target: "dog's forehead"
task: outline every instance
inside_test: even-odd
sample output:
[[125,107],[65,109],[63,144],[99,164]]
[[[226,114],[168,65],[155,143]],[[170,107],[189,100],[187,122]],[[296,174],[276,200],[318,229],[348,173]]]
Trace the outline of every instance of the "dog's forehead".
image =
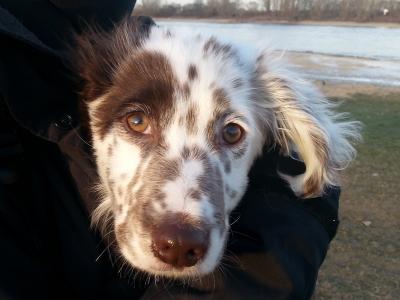
[[244,113],[248,108],[248,78],[246,70],[240,61],[238,54],[231,45],[220,42],[213,37],[188,35],[177,32],[172,33],[165,29],[159,28],[154,28],[146,41],[142,44],[142,51],[159,54],[163,56],[171,69],[170,71],[173,75],[174,86],[171,105],[173,113],[169,117],[165,138],[171,155],[178,155],[184,146],[211,144],[207,140],[212,134],[211,130],[223,113],[234,110]]
[[[102,138],[125,109],[135,103],[141,103],[150,107],[152,116],[164,127],[169,123],[175,113],[179,114],[186,113],[185,117],[180,118],[180,125],[185,124],[193,134],[196,128],[194,119],[197,123],[205,121],[207,114],[211,115],[220,105],[240,106],[237,110],[246,110],[246,93],[249,89],[247,80],[246,72],[239,62],[238,55],[230,45],[220,43],[214,38],[175,33],[170,34],[164,29],[154,28],[149,36],[142,44],[120,59],[113,77],[113,84],[106,95],[91,105],[94,124]],[[204,129],[205,122],[199,126]]]
[[143,45],[144,49],[161,53],[170,61],[179,83],[183,84],[199,79],[203,85],[209,85],[216,82],[222,87],[227,88],[231,86],[233,81],[237,83],[242,76],[243,68],[239,67],[240,62],[238,54],[232,45],[218,41],[215,37],[199,35],[187,34],[178,31],[172,33],[167,29],[155,27]]

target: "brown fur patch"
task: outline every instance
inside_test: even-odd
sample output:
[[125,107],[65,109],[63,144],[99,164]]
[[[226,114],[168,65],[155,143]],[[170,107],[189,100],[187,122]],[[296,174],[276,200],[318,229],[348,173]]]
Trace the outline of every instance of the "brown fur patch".
[[206,56],[212,53],[213,54],[217,56],[220,55],[226,56],[225,57],[234,55],[234,52],[231,45],[218,42],[214,37],[209,38],[205,44],[204,43],[203,52],[204,56]]
[[[173,181],[180,175],[181,165],[181,160],[166,160],[163,156],[163,152],[158,150],[159,154],[153,156],[146,169],[141,171],[140,181],[141,187],[136,193],[129,196],[131,201],[131,208],[132,214],[137,215],[139,225],[149,231],[149,227],[156,222],[155,218],[157,214],[154,208],[150,204],[151,202],[158,201],[163,206],[165,195],[160,189],[169,181]],[[130,186],[134,186],[135,182],[131,181]]]
[[131,205],[133,200],[134,200],[134,195],[132,195],[132,190],[138,183],[139,185],[139,179],[141,178],[144,166],[144,160],[142,160],[139,164],[136,170],[136,172],[130,181],[127,188],[127,193],[126,197],[128,200],[129,205]]
[[113,152],[113,148],[112,145],[109,145],[107,150],[107,154],[109,157],[112,156]]
[[190,157],[191,153],[191,149],[189,147],[185,146],[184,146],[182,151],[181,154],[181,155],[184,160],[188,160]]
[[91,101],[103,94],[112,86],[113,79],[115,74],[114,69],[120,61],[128,57],[132,50],[139,49],[144,39],[148,38],[150,26],[145,26],[140,22],[135,21],[135,19],[128,19],[112,31],[107,32],[95,27],[89,28],[81,35],[77,35],[75,38],[76,47],[74,47],[73,55],[71,58],[71,66],[76,66],[76,71],[80,76],[83,82],[83,85],[81,93],[82,97],[85,101]]
[[[164,201],[165,197],[161,189],[168,181],[173,181],[180,175],[182,164],[185,160],[198,160],[202,162],[204,167],[204,173],[197,179],[199,183],[198,188],[189,189],[187,196],[194,200],[200,200],[202,194],[205,194],[214,207],[216,212],[223,213],[224,203],[223,192],[222,176],[218,168],[213,167],[205,151],[198,147],[184,147],[181,154],[181,158],[176,160],[166,160],[163,156],[162,150],[158,155],[152,157],[151,161],[140,177],[141,188],[135,194],[130,196],[135,200],[131,204],[128,214],[131,225],[136,228],[140,228],[145,232],[150,232],[152,227],[159,222],[160,219],[169,214],[165,211],[160,213],[150,203],[160,201],[161,207],[166,208]],[[135,221],[131,216],[136,215]]]
[[216,88],[213,92],[213,100],[215,103],[215,108],[213,112],[213,115],[207,126],[207,137],[209,142],[214,148],[218,150],[220,149],[220,145],[218,137],[218,132],[223,128],[219,128],[221,125],[221,120],[230,110],[230,103],[227,92],[221,88]]
[[195,189],[193,189],[193,188],[189,190],[188,195],[191,199],[199,201],[200,199],[201,201],[201,192],[199,190]]
[[[166,127],[170,121],[174,111],[174,105],[173,96],[177,81],[167,58],[162,54],[157,52],[143,51],[138,51],[125,62],[126,67],[117,72],[114,77],[113,85],[109,91],[108,96],[97,108],[95,112],[95,121],[93,125],[98,131],[102,139],[111,126],[127,113],[136,107],[147,107],[150,112],[150,118],[157,120],[158,127]],[[157,128],[152,129],[157,130]]]
[[184,83],[182,86],[181,91],[182,94],[185,99],[189,99],[191,94],[191,92],[190,85],[188,83]]
[[223,177],[218,166],[214,166],[209,159],[204,161],[204,173],[198,178],[200,190],[201,193],[206,195],[211,203],[214,207],[216,213],[220,213],[224,212],[225,204],[224,200]]
[[187,130],[189,134],[195,134],[197,131],[196,121],[197,119],[198,109],[195,105],[191,105],[188,109],[188,111],[186,117],[186,124]]
[[194,64],[190,64],[188,70],[188,77],[189,81],[191,81],[195,80],[198,76],[198,72],[197,68]]
[[229,108],[229,100],[228,95],[225,89],[221,88],[218,88],[213,91],[213,99],[215,102],[217,106],[217,110],[220,110]]

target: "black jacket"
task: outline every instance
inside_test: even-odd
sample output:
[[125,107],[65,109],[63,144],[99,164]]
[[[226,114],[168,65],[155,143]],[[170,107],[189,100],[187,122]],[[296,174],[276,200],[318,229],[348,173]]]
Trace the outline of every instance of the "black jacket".
[[[64,48],[71,43],[71,32],[80,30],[85,22],[96,22],[106,29],[132,11],[134,2],[127,0],[110,1],[101,0],[64,1],[60,0],[0,0],[0,299],[246,299],[309,299],[314,289],[319,267],[323,261],[330,241],[336,233],[339,191],[333,188],[322,198],[304,201],[295,197],[275,173],[277,167],[290,172],[296,166],[270,151],[257,161],[250,174],[250,186],[238,209],[231,215],[234,221],[227,251],[231,258],[224,261],[224,275],[186,285],[176,282],[147,282],[145,275],[135,276],[115,262],[115,258],[105,250],[105,246],[97,232],[89,228],[89,214],[94,204],[89,186],[97,178],[88,147],[79,132],[77,87],[73,77],[63,63]],[[145,27],[152,22],[147,18],[139,18]]]

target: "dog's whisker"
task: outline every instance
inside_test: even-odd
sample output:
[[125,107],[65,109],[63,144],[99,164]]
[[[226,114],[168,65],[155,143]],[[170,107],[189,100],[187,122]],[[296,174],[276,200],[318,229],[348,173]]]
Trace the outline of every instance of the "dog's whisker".
[[[224,265],[228,267],[241,268],[242,268],[242,264],[240,258],[234,253],[228,249],[226,249],[226,253],[225,253],[222,261],[220,262]],[[228,263],[233,263],[231,264]]]
[[232,234],[239,235],[246,238],[251,240],[253,241],[257,241],[257,239],[256,238],[244,233],[231,229]]
[[237,218],[233,221],[232,222],[230,225],[231,226],[235,224],[235,223],[239,221],[240,217],[240,216],[241,215],[237,216]]
[[112,245],[113,242],[114,244],[114,240],[112,243],[107,243],[107,245],[104,249],[99,255],[96,259],[95,261],[97,262],[106,251],[110,251],[109,250]]
[[76,128],[72,127],[72,126],[71,124],[71,129],[73,130],[76,135],[81,141],[92,149],[94,149],[93,144],[92,146],[89,142],[82,138],[82,137]]

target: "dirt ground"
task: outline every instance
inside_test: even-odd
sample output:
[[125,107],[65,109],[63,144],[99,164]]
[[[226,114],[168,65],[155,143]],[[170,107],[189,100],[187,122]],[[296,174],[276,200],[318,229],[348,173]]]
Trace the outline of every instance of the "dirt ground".
[[336,237],[332,243],[326,259],[321,269],[316,292],[315,299],[400,299],[400,194],[398,189],[400,169],[400,94],[395,91],[371,87],[359,87],[358,91],[364,94],[355,94],[350,91],[357,91],[350,87],[331,86],[326,88],[330,91],[330,96],[339,96],[339,100],[345,100],[340,110],[352,112],[353,118],[364,122],[363,134],[364,142],[357,146],[359,153],[357,159],[346,172],[340,208],[341,222],[340,228]]

